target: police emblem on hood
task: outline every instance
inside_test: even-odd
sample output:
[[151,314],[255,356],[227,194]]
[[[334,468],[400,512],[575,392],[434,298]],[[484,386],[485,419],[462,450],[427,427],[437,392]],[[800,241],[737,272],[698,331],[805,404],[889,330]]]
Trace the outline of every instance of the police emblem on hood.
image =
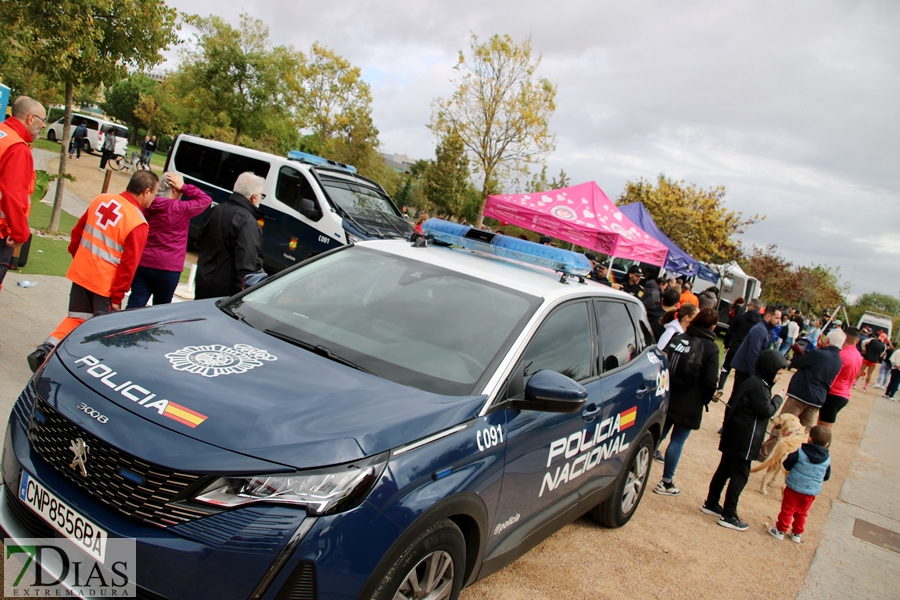
[[263,361],[270,362],[278,359],[266,351],[244,344],[236,344],[232,347],[217,345],[189,346],[165,355],[175,370],[193,373],[208,377],[238,373],[243,373],[262,365]]

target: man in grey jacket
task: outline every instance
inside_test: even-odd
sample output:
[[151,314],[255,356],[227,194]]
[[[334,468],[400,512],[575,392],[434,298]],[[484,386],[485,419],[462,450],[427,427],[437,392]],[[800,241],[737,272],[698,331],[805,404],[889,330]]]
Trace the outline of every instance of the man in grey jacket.
[[246,172],[239,175],[234,185],[234,192],[228,199],[211,210],[206,217],[202,228],[195,298],[200,299],[234,295],[242,290],[244,276],[262,269],[263,264],[262,245],[262,230],[258,221],[265,217],[258,207],[264,195],[265,180],[251,172]]

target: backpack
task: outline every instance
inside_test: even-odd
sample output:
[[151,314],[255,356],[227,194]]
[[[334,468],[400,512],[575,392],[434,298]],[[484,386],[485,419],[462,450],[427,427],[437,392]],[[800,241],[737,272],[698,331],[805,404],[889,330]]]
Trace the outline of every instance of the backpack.
[[688,389],[693,387],[698,383],[702,364],[703,348],[702,341],[686,333],[682,333],[675,336],[670,340],[665,350],[669,360],[669,377],[673,384],[682,389]]

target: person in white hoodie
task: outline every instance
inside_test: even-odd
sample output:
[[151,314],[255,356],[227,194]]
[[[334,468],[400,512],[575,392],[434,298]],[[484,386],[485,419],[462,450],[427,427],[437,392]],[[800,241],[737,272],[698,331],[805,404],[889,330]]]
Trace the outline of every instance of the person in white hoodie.
[[680,333],[684,333],[690,323],[699,311],[699,307],[691,303],[683,303],[676,311],[668,312],[663,319],[667,319],[664,325],[664,332],[659,338],[657,346],[659,350],[664,350],[671,338]]

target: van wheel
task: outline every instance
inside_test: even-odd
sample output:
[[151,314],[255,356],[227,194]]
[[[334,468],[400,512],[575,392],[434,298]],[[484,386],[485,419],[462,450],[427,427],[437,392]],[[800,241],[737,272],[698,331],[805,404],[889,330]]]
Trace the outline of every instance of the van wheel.
[[82,150],[90,154],[92,153],[92,148],[90,143],[88,139],[84,139],[83,143]]
[[465,564],[465,541],[460,530],[452,521],[445,519],[435,523],[418,537],[387,570],[373,596],[378,600],[457,600],[462,587]]
[[56,142],[57,140],[55,131],[51,128],[47,133],[47,139],[52,142]]
[[591,517],[605,527],[616,528],[623,526],[631,519],[643,495],[649,475],[651,454],[654,443],[651,433],[645,433],[632,457],[630,465],[622,471],[616,481],[614,489],[610,496],[602,503],[590,511]]

